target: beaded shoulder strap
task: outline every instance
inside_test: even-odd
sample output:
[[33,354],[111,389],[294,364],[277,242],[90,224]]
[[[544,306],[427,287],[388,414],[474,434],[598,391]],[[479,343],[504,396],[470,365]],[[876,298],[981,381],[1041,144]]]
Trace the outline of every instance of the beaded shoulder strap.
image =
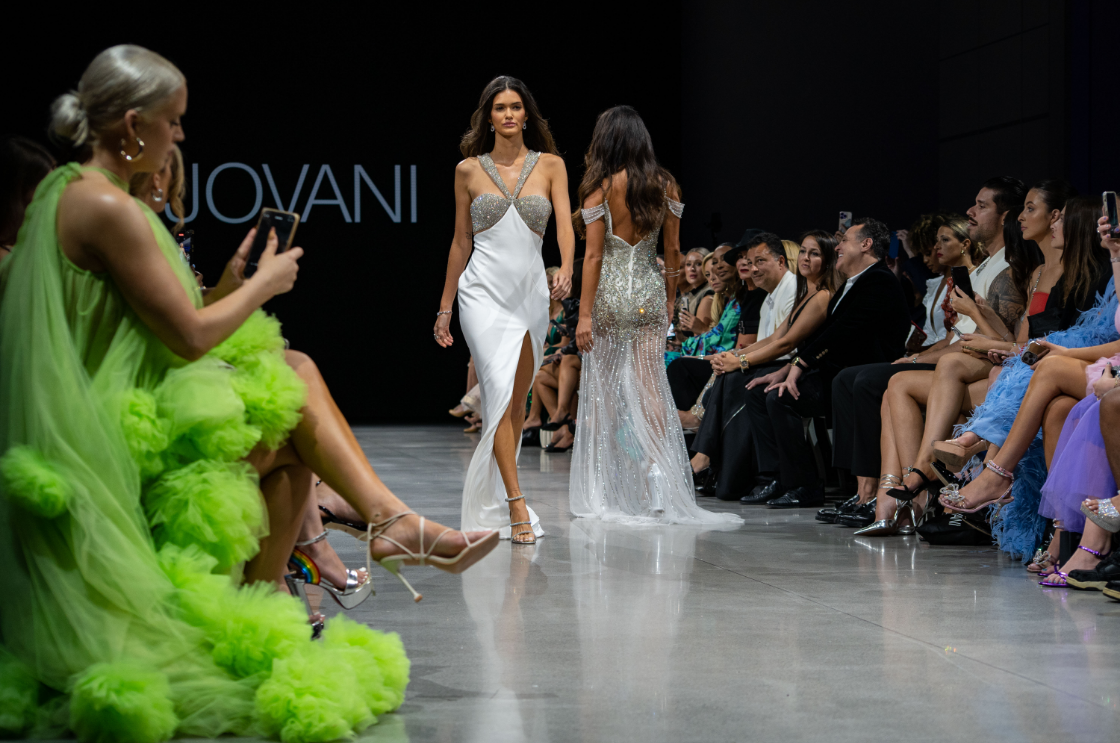
[[[478,156],[479,163],[485,171],[507,199],[513,198],[510,194],[498,172],[494,163],[489,153],[483,153]],[[520,188],[520,181],[518,185]]]
[[540,157],[540,153],[535,151],[529,151],[526,156],[520,176],[511,198],[516,199],[530,174]]
[[662,189],[668,206],[669,211],[673,213],[678,219],[682,217],[683,211],[685,205],[682,203],[674,200],[667,195],[667,186]]
[[605,203],[589,208],[581,209],[581,213],[585,226],[590,224],[600,219],[604,216],[606,210]]

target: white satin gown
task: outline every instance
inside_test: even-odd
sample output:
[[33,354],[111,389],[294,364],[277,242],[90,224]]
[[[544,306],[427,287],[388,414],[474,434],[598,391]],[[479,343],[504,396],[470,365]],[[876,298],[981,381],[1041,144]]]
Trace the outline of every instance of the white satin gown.
[[[494,436],[499,421],[510,404],[521,347],[528,332],[533,354],[533,370],[542,364],[543,344],[549,323],[549,290],[540,247],[552,206],[547,198],[537,195],[517,198],[539,157],[539,152],[529,151],[514,192],[510,194],[488,153],[478,157],[480,163],[502,194],[481,194],[470,204],[474,250],[457,286],[461,326],[473,357],[479,382],[483,425],[480,440],[467,471],[462,502],[461,530],[499,529],[501,539],[509,539],[511,532],[507,494],[494,455]],[[537,514],[529,507],[529,516],[534,535],[544,536]]]
[[[570,510],[576,516],[631,524],[685,524],[736,527],[744,522],[737,514],[710,512],[697,505],[690,462],[663,363],[668,324],[665,281],[655,260],[661,223],[634,246],[616,236],[608,203],[581,211],[586,225],[605,217],[606,229],[600,278],[592,310],[592,349],[582,355],[578,416],[570,475]],[[684,205],[666,197],[666,208],[679,218]]]

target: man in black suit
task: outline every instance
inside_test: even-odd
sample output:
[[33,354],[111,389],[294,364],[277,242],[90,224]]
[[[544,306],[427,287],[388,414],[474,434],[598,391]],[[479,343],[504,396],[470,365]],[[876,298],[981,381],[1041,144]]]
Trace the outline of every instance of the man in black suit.
[[812,448],[805,437],[802,419],[830,415],[832,380],[840,370],[853,365],[892,361],[904,354],[906,337],[910,327],[908,308],[899,281],[883,263],[889,248],[889,231],[884,224],[873,218],[854,220],[837,249],[836,270],[847,279],[830,300],[827,318],[820,328],[802,344],[792,362],[773,373],[751,381],[745,409],[751,421],[760,471],[774,479],[756,489],[753,500],[760,503],[769,494],[768,506],[776,508],[816,507],[823,503],[823,485],[818,476]]

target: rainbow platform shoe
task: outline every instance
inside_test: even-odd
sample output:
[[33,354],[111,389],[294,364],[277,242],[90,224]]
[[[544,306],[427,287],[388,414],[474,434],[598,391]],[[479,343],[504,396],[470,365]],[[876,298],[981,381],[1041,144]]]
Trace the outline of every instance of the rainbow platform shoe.
[[360,580],[357,571],[347,569],[347,582],[345,588],[339,588],[324,577],[313,559],[299,548],[321,541],[327,537],[325,529],[321,534],[310,540],[298,542],[288,562],[291,573],[285,575],[285,580],[291,592],[303,600],[310,615],[313,611],[305,589],[307,585],[317,585],[330,596],[345,610],[353,609],[374,594],[371,578],[367,575],[364,581]]

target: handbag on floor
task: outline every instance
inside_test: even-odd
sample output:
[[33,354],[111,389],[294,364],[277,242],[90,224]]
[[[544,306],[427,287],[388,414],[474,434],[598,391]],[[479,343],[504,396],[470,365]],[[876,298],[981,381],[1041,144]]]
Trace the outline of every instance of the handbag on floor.
[[993,542],[991,531],[983,512],[971,514],[946,511],[940,508],[941,513],[927,520],[916,529],[919,537],[931,545],[942,546],[990,546]]

